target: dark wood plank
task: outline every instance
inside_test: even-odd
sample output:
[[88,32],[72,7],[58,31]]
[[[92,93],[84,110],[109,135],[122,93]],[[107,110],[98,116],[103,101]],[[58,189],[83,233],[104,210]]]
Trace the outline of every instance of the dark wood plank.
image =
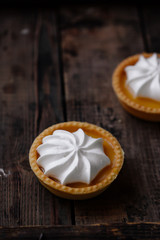
[[0,204],[0,226],[15,226],[23,224],[26,225],[40,223],[39,216],[37,219],[37,213],[39,206],[35,192],[37,193],[37,182],[30,170],[28,159],[28,154],[29,148],[35,136],[35,117],[36,105],[35,96],[34,73],[33,68],[35,63],[33,54],[34,48],[34,36],[36,25],[36,14],[27,12],[4,11],[1,10],[0,17],[0,52],[1,56],[0,61],[0,84],[1,108],[0,129],[1,129],[0,140],[1,144],[0,149],[0,187],[1,191]]
[[[57,17],[56,12],[47,10],[48,11],[41,11],[41,25],[39,33],[38,61],[38,103],[39,107],[38,120],[38,134],[46,128],[58,122],[61,122],[65,120],[63,105],[63,97],[62,95],[63,91],[63,87],[61,79],[61,72],[59,54],[59,41]],[[43,202],[44,213],[50,211],[53,216],[53,222],[51,222],[51,218],[46,224],[71,224],[72,221],[71,216],[71,208],[72,202],[68,200],[61,199],[48,192],[43,186],[41,189],[41,194],[45,195],[48,199],[48,203]]]
[[160,4],[154,4],[150,6],[143,6],[143,4],[139,6],[139,10],[141,14],[142,17],[141,18],[142,26],[144,30],[145,38],[146,36],[147,47],[149,52],[155,52],[159,53],[160,51],[160,47],[159,42],[160,38],[158,33],[157,35],[158,28],[159,30],[160,17],[158,11],[160,6],[158,5]]
[[28,227],[14,228],[2,228],[0,232],[0,238],[8,240],[13,239],[11,240],[17,239],[15,240],[21,239],[30,240],[34,239],[45,240],[57,239],[56,240],[70,239],[79,240],[83,239],[86,240],[90,239],[95,240],[103,239],[108,240],[126,239],[137,240],[147,240],[145,239],[159,240],[160,232],[160,225],[157,223],[136,223],[130,224],[122,223],[116,224],[99,225],[85,226],[69,226],[63,227],[65,226],[43,227],[34,227],[26,228]]
[[[37,10],[33,11],[15,10],[6,10],[0,13],[0,52],[1,56],[0,63],[0,92],[1,98],[0,107],[1,111],[0,126],[0,188],[1,193],[0,202],[0,226],[39,225],[71,224],[70,202],[55,197],[43,187],[41,185],[31,170],[29,165],[28,156],[29,149],[32,142],[39,132],[43,130],[47,126],[63,120],[63,111],[60,96],[60,82],[58,60],[58,49],[56,35],[56,24],[53,13],[52,26],[42,13],[37,14]],[[48,50],[48,41],[51,41],[51,45]],[[48,56],[50,59],[48,63]]]
[[124,166],[117,180],[101,195],[95,199],[79,202],[75,202],[75,220],[76,224],[85,224],[132,221],[159,221],[159,213],[160,202],[157,200],[160,198],[159,189],[159,155],[160,151],[159,140],[160,127],[158,123],[151,123],[143,121],[133,117],[125,112],[122,108],[113,92],[111,84],[112,74],[114,69],[118,63],[126,57],[139,52],[143,52],[145,48],[142,34],[140,24],[139,14],[136,7],[132,6],[105,5],[100,7],[96,6],[78,7],[67,9],[66,8],[61,11],[61,26],[65,85],[67,106],[66,105],[67,120],[88,121],[103,127],[108,130],[116,136],[120,142],[125,152],[125,161]]

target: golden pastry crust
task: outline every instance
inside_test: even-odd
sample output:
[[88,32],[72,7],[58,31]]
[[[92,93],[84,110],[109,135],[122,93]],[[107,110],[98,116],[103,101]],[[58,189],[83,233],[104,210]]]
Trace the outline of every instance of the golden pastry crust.
[[[122,149],[119,143],[116,139],[116,138],[112,136],[112,134],[105,130],[95,125],[84,122],[80,122],[70,121],[72,122],[67,122],[56,124],[44,130],[34,141],[30,149],[29,156],[29,160],[31,168],[42,184],[43,185],[50,191],[56,195],[64,198],[73,199],[85,199],[93,197],[99,194],[106,189],[117,176],[123,164],[124,158],[124,154]],[[85,187],[71,187],[63,185],[53,180],[45,175],[39,167],[37,163],[38,154],[36,150],[38,146],[42,143],[42,140],[45,136],[50,135],[56,130],[59,129],[67,130],[71,128],[72,132],[77,130],[77,129],[81,128],[85,131],[89,131],[92,132],[105,140],[109,141],[113,146],[115,155],[115,157],[114,155],[115,161],[114,165],[108,175],[100,182],[94,185]]]
[[[143,54],[138,54],[127,58],[120,63],[116,68],[113,73],[112,80],[112,85],[115,92],[121,104],[124,108],[127,111],[135,116],[145,120],[154,121],[160,121],[160,107],[160,103],[156,103],[159,105],[159,107],[149,106],[143,105],[143,103],[139,103],[135,100],[134,99],[127,96],[122,86],[123,79],[124,77],[124,73],[126,76],[124,69],[126,66],[133,65],[139,60],[140,55],[142,55],[147,58],[152,56],[152,54],[148,53],[141,53]],[[159,59],[160,58],[160,54],[158,54]],[[151,102],[153,101],[151,100],[150,100]]]

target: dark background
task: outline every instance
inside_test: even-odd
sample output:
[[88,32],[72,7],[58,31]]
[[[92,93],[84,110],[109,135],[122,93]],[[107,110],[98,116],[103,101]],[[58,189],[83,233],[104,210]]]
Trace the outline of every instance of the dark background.
[[[160,21],[159,6],[152,1],[152,5],[135,3],[127,4],[123,2],[109,1],[82,1],[70,2],[28,1],[23,2],[17,1],[1,2],[0,17],[0,227],[0,239],[142,239],[160,239],[160,143],[160,124],[141,120],[130,115],[122,109],[112,89],[112,74],[118,63],[128,56],[144,52],[160,52]],[[125,153],[125,160],[123,168],[115,182],[101,195],[93,199],[82,201],[73,201],[57,198],[40,185],[30,168],[28,158],[29,149],[35,137],[42,131],[49,126],[55,123],[72,120],[90,122],[102,127],[112,133],[119,141]]]

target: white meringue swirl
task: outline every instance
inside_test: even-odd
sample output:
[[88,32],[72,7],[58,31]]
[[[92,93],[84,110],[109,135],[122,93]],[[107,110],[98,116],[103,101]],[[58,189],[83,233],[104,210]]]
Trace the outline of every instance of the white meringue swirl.
[[65,185],[70,183],[81,182],[89,184],[96,176],[102,169],[110,164],[110,159],[106,155],[103,150],[102,138],[93,138],[85,134],[82,129],[79,129],[75,132],[71,133],[67,131],[63,130],[58,130],[54,131],[52,135],[47,136],[42,139],[42,144],[38,146],[37,151],[40,156],[37,160],[38,165],[44,169],[44,173],[46,176],[55,178],[59,180],[61,184]]
[[160,60],[155,52],[151,57],[147,58],[146,58],[142,55],[140,56],[138,61],[135,65],[131,66],[127,66],[125,69],[127,77],[126,84],[126,85],[133,95],[135,97],[141,97],[148,98],[152,99],[156,101],[160,101]]

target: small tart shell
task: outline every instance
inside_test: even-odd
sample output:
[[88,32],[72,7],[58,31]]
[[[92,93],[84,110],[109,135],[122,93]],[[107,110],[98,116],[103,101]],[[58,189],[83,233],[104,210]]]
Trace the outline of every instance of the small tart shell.
[[[142,104],[137,103],[134,99],[131,99],[127,96],[122,87],[122,79],[125,72],[124,68],[130,65],[135,65],[136,63],[139,59],[140,55],[142,55],[146,58],[150,57],[153,55],[149,53],[141,53],[143,54],[138,54],[127,58],[120,63],[116,68],[113,73],[112,80],[112,85],[115,92],[120,102],[124,109],[133,115],[139,118],[150,121],[160,121],[160,107],[159,108],[155,107],[145,106]],[[159,59],[160,58],[160,54],[158,54]],[[159,105],[160,106],[160,102]]]
[[[123,164],[124,158],[124,153],[119,143],[116,139],[112,134],[105,130],[95,125],[84,122],[77,122],[73,121],[71,122],[67,122],[56,124],[46,129],[37,137],[35,139],[30,149],[29,156],[29,160],[31,168],[43,186],[47,188],[49,191],[58,196],[63,198],[79,200],[94,197],[104,191],[113,181],[117,176]],[[42,140],[45,136],[50,135],[56,130],[59,129],[67,130],[71,132],[75,131],[80,128],[87,132],[91,132],[95,135],[102,138],[107,141],[113,146],[114,150],[114,164],[109,172],[104,178],[104,179],[96,184],[83,187],[71,187],[63,185],[53,180],[45,175],[39,167],[37,163],[38,154],[36,150],[39,145],[42,144]]]

